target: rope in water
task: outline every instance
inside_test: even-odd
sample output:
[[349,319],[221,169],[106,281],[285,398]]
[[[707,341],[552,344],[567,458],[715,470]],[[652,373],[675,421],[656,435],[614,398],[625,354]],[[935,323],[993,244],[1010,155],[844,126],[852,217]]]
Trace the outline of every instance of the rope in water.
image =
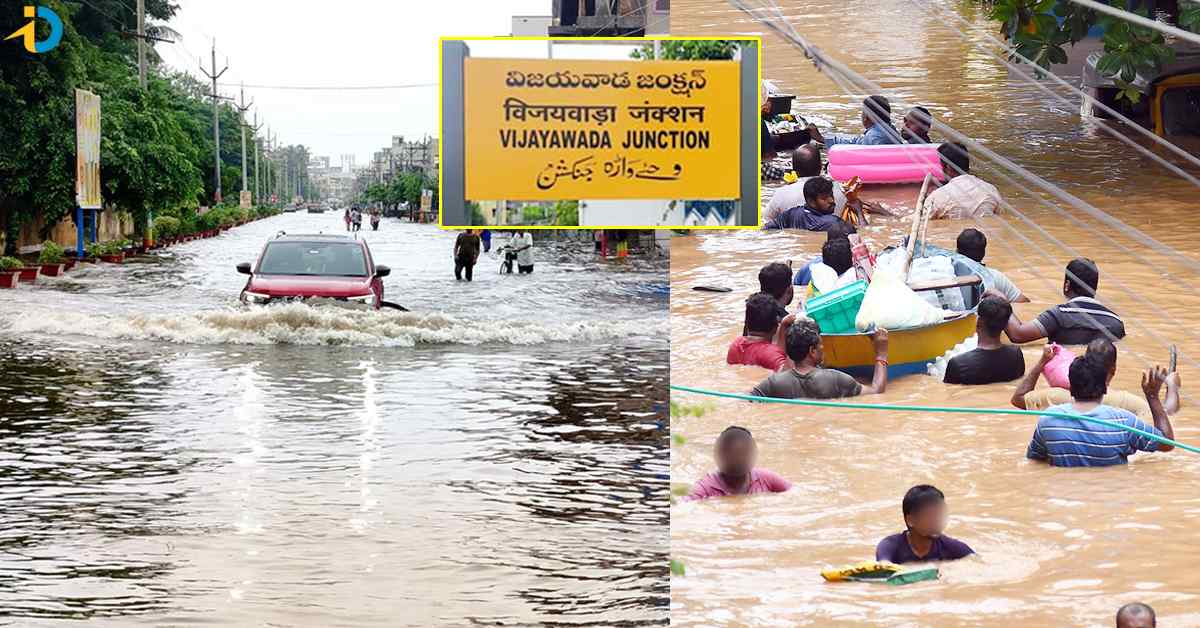
[[946,413],[1048,416],[1081,420],[1131,432],[1145,438],[1191,452],[1200,454],[1200,447],[1195,447],[1142,430],[1119,423],[1102,419],[1067,413],[1010,409],[925,406],[822,401],[807,399],[783,399],[717,391],[671,384],[670,389],[679,391],[717,397],[750,401],[845,409],[885,410],[911,412],[939,412]]

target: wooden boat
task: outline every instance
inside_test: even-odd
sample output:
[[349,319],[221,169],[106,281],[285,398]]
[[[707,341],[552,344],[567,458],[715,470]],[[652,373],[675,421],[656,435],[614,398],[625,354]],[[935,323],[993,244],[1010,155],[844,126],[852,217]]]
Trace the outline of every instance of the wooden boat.
[[[914,328],[889,330],[889,378],[927,372],[928,365],[947,351],[974,334],[976,325],[976,309],[985,289],[991,287],[989,276],[981,265],[966,257],[931,245],[924,247],[919,242],[915,248],[916,257],[946,255],[952,259],[956,276],[963,278],[978,275],[984,281],[972,286],[962,286],[964,303],[969,304],[970,310],[936,324]],[[822,334],[824,354],[824,366],[843,371],[855,377],[871,378],[874,370],[875,358],[872,334],[865,332]]]

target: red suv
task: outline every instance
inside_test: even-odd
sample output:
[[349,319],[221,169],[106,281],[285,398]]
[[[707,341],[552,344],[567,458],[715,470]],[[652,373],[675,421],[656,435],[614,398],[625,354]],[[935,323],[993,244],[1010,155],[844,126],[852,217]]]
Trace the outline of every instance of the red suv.
[[281,235],[267,242],[256,264],[242,263],[237,265],[237,271],[250,276],[239,297],[243,303],[263,305],[274,302],[298,300],[328,300],[341,305],[361,305],[379,310],[383,302],[384,290],[382,278],[391,273],[389,267],[375,264],[366,242],[341,235]]

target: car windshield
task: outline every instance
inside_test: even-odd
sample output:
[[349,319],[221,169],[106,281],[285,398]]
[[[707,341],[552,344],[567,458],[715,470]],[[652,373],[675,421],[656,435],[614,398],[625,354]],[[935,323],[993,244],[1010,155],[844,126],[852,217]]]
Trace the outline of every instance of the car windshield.
[[361,246],[354,242],[291,242],[272,242],[266,247],[258,272],[261,274],[290,275],[367,276],[367,263]]

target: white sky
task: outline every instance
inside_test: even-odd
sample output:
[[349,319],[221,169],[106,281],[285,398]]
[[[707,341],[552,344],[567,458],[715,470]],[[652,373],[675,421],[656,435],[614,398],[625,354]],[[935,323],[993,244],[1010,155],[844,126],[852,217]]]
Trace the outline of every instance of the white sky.
[[[177,0],[181,8],[169,25],[183,36],[182,43],[156,45],[166,64],[206,80],[199,70],[199,55],[209,69],[211,39],[216,38],[218,70],[228,61],[229,69],[220,81],[222,94],[237,97],[239,84],[320,86],[437,84],[437,45],[439,36],[484,36],[509,35],[514,15],[550,15],[551,0],[359,0]],[[433,86],[403,89],[346,91],[300,91],[246,87],[246,101],[253,99],[260,123],[265,121],[283,144],[301,143],[309,146],[313,155],[329,156],[336,166],[342,153],[354,153],[357,165],[365,165],[374,152],[390,144],[392,134],[415,138],[438,134],[437,87]],[[474,56],[546,57],[545,42],[472,42],[468,42]],[[629,48],[603,46],[555,46],[556,58],[628,58]]]

